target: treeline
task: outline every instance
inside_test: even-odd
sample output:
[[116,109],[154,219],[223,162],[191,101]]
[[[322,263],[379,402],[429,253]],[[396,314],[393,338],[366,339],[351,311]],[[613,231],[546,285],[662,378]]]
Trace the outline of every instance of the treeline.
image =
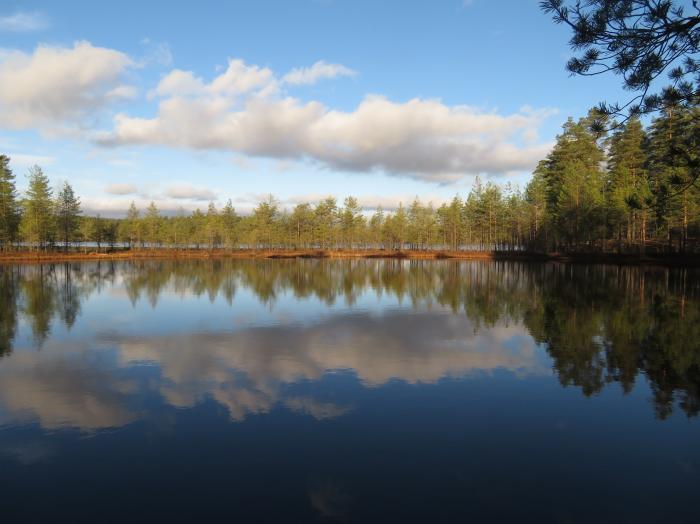
[[[578,121],[568,119],[551,153],[540,162],[525,189],[476,180],[469,194],[436,207],[419,199],[388,212],[380,208],[367,214],[352,196],[340,203],[332,196],[314,205],[306,203],[284,210],[272,196],[257,205],[251,215],[239,216],[229,200],[221,209],[210,203],[207,209],[165,217],[153,203],[141,211],[132,203],[124,220],[82,216],[80,202],[67,181],[54,194],[48,179],[37,165],[29,171],[27,193],[19,199],[7,156],[0,156],[0,245],[4,250],[16,246],[44,249],[87,243],[103,246],[196,248],[391,249],[447,249],[555,251],[686,252],[699,251],[700,223],[700,108],[669,107],[645,129],[639,119],[631,118],[622,125],[601,127],[595,112]],[[603,127],[614,129],[606,134]]]

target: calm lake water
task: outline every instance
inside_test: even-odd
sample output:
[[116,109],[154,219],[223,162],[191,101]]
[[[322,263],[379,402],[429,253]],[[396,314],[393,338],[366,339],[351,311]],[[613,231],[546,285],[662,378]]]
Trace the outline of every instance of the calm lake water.
[[252,522],[697,522],[700,518],[700,273],[656,268],[489,262],[367,260],[270,260],[258,261],[112,262],[0,267],[0,505],[3,522],[209,521]]

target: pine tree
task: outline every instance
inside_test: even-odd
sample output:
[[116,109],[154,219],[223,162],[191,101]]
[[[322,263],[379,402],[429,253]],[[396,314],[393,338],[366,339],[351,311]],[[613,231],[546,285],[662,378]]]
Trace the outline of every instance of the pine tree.
[[529,212],[530,233],[529,238],[533,246],[542,249],[547,249],[547,226],[545,221],[548,216],[547,203],[547,182],[545,178],[546,165],[545,161],[540,161],[533,174],[532,178],[526,187],[525,192],[525,198]]
[[0,249],[7,249],[15,239],[19,222],[19,209],[16,192],[15,183],[15,178],[9,166],[10,158],[4,155],[0,155]]
[[53,213],[54,206],[49,181],[39,166],[33,166],[28,173],[28,180],[29,186],[23,204],[23,212],[20,224],[20,230],[22,238],[31,245],[43,249],[53,241],[55,225]]
[[238,223],[239,217],[238,217],[230,199],[229,199],[223,208],[220,215],[220,223],[222,239],[226,247],[231,248],[235,247],[238,242]]
[[587,119],[575,123],[570,118],[565,125],[563,133],[558,136],[556,145],[542,166],[547,188],[547,205],[558,237],[569,247],[578,248],[581,241],[600,238],[603,206],[603,173],[601,167],[604,157],[603,153],[597,143],[596,138],[587,128]]
[[645,169],[646,154],[644,148],[646,138],[642,125],[638,118],[631,118],[613,134],[610,140],[608,171],[605,189],[608,224],[612,231],[613,236],[620,240],[624,237],[629,242],[633,242],[638,239],[643,241],[645,237],[646,221],[646,211],[642,208],[648,204],[650,196],[650,191]]
[[197,249],[199,249],[201,245],[206,243],[206,240],[204,232],[204,225],[206,221],[206,217],[204,213],[202,213],[200,209],[196,209],[192,214],[190,218],[190,226],[189,230],[190,236],[188,240],[190,244],[194,244]]
[[399,206],[387,222],[387,226],[388,234],[393,244],[395,249],[399,250],[403,249],[408,231],[408,215],[402,203],[399,201]]
[[317,204],[314,210],[315,233],[316,239],[321,249],[329,248],[333,244],[337,214],[337,200],[333,197],[328,197]]
[[142,237],[141,233],[140,214],[134,202],[132,201],[129,206],[125,220],[122,222],[123,228],[122,238],[128,243],[130,249],[136,244],[140,244]]
[[209,202],[206,218],[206,235],[209,249],[213,249],[219,242],[220,234],[220,218],[214,202]]
[[146,234],[146,239],[150,246],[153,247],[160,243],[161,221],[160,213],[155,203],[152,200],[146,210],[146,213],[144,219],[144,226]]
[[371,218],[369,222],[369,230],[370,242],[377,247],[382,247],[383,241],[383,236],[382,232],[384,226],[385,218],[383,210],[381,206],[378,206]]
[[359,204],[356,198],[350,196],[345,199],[343,208],[341,212],[340,224],[344,242],[346,246],[351,249],[357,239],[358,233],[358,228],[362,220],[361,209]]
[[697,108],[688,109],[680,106],[668,105],[663,110],[661,116],[653,121],[649,131],[647,168],[653,199],[653,208],[655,212],[656,225],[659,234],[665,236],[669,249],[672,249],[674,229],[678,230],[677,237],[680,251],[686,248],[689,226],[696,210],[699,191],[697,187],[697,171],[698,154],[697,150],[700,146],[698,135],[700,126],[696,121],[700,116]]
[[75,239],[78,226],[78,218],[81,213],[80,199],[75,194],[70,184],[66,181],[61,188],[57,197],[55,205],[57,227],[60,239],[64,245],[64,250]]
[[262,242],[269,248],[273,248],[273,241],[276,231],[276,227],[275,220],[278,216],[278,203],[270,193],[267,200],[260,202],[253,212],[253,217],[256,233],[256,243]]
[[429,229],[426,213],[426,209],[421,203],[417,195],[408,210],[408,235],[407,239],[412,249],[424,249],[428,241]]
[[313,231],[313,212],[309,203],[303,203],[295,206],[290,219],[292,230],[292,235],[295,240],[293,243],[296,248],[304,246],[308,247],[312,241]]

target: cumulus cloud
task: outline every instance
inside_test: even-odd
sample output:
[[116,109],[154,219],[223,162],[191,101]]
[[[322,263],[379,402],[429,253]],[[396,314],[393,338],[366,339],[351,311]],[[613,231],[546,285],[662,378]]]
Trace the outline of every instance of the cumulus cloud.
[[116,195],[128,195],[137,193],[137,188],[133,184],[123,183],[117,183],[115,184],[111,184],[105,187],[105,192],[109,194]]
[[132,97],[136,91],[122,83],[122,77],[126,70],[134,65],[127,55],[118,51],[94,46],[87,41],[79,41],[69,48],[40,45],[30,54],[19,51],[8,51],[0,53],[0,126],[16,129],[37,128],[44,130],[77,123],[88,117],[93,118],[94,113],[116,99]]
[[[506,116],[465,106],[448,106],[437,100],[414,99],[404,103],[394,102],[382,96],[367,96],[353,112],[332,110],[317,102],[303,102],[294,98],[248,98],[240,108],[226,98],[202,96],[193,98],[174,96],[160,103],[158,116],[149,119],[117,115],[113,132],[100,139],[104,145],[153,144],[203,150],[223,150],[254,156],[282,159],[309,159],[331,169],[360,172],[382,171],[387,173],[437,181],[453,181],[467,174],[500,174],[531,169],[549,150],[550,144],[522,144],[523,134],[529,138],[549,112],[526,109]],[[192,78],[181,78],[176,83],[185,91],[192,93]]]
[[[71,49],[40,45],[31,55],[20,51],[0,52],[0,126],[16,129],[36,128],[47,133],[71,130],[84,137],[86,129],[92,129],[90,137],[104,146],[136,145],[158,145],[185,149],[227,151],[243,156],[268,158],[286,162],[310,162],[322,168],[347,172],[378,172],[436,182],[452,182],[473,174],[500,175],[531,170],[552,146],[538,141],[537,134],[542,122],[552,111],[526,107],[509,115],[464,105],[448,105],[437,99],[418,98],[397,102],[381,95],[366,95],[353,110],[338,110],[313,100],[304,100],[284,94],[283,86],[310,84],[321,79],[355,74],[346,66],[320,61],[307,68],[294,69],[281,78],[268,68],[230,58],[224,71],[207,81],[191,71],[172,69],[148,95],[159,100],[156,114],[147,118],[124,113],[116,114],[111,131],[95,131],[96,115],[116,101],[136,97],[136,89],[124,82],[125,71],[140,66],[127,55],[116,50],[96,47],[87,42],[76,42]],[[209,195],[176,198],[211,199]]]
[[328,63],[324,61],[317,61],[311,67],[305,68],[297,68],[293,69],[282,78],[284,82],[291,85],[311,85],[322,79],[328,79],[343,76],[352,76],[357,75],[355,71],[340,64]]
[[0,31],[17,32],[26,32],[42,30],[49,26],[49,19],[45,14],[38,12],[17,12],[11,15],[0,17]]
[[202,150],[230,151],[238,154],[282,160],[310,161],[326,168],[351,172],[379,172],[441,182],[454,181],[468,174],[501,174],[530,170],[548,151],[552,144],[537,143],[535,139],[542,120],[551,114],[550,110],[536,110],[526,107],[512,114],[504,115],[468,106],[449,106],[439,100],[418,98],[399,103],[378,95],[367,95],[353,111],[334,110],[316,101],[303,101],[298,98],[280,95],[279,85],[312,83],[318,79],[352,73],[342,65],[318,62],[309,68],[294,70],[278,81],[270,69],[246,64],[240,60],[230,60],[225,71],[208,82],[189,71],[175,70],[164,76],[151,94],[162,98],[156,116],[148,118],[119,114],[115,117],[114,129],[97,137],[99,143],[110,146],[145,144]]
[[135,98],[138,92],[136,88],[132,86],[126,85],[120,85],[108,91],[105,95],[105,99],[110,99]]
[[207,85],[201,78],[195,76],[192,72],[175,69],[163,77],[152,94],[159,96],[191,96],[234,97],[245,94],[256,93],[263,95],[269,95],[277,90],[277,81],[274,74],[270,69],[252,65],[246,65],[244,61],[237,59],[230,59],[226,70]]
[[203,201],[216,200],[217,196],[213,191],[203,188],[197,188],[190,185],[186,185],[175,185],[166,189],[165,195],[170,198],[177,199],[185,199]]

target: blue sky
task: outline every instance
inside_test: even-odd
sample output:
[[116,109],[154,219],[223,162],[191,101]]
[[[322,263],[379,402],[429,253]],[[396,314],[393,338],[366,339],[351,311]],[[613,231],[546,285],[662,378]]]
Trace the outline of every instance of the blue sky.
[[201,0],[195,4],[180,2],[4,2],[0,10],[0,152],[10,155],[21,189],[28,166],[37,161],[55,183],[68,179],[82,197],[85,211],[119,216],[133,199],[141,207],[152,199],[164,210],[205,208],[211,199],[221,206],[228,197],[242,213],[267,193],[275,194],[283,206],[332,195],[340,199],[352,193],[367,207],[390,207],[417,197],[437,203],[468,191],[475,177],[524,186],[536,161],[546,153],[566,116],[579,117],[600,100],[625,99],[615,77],[571,78],[564,69],[569,34],[540,11],[536,0],[367,1],[325,0],[218,2]]

